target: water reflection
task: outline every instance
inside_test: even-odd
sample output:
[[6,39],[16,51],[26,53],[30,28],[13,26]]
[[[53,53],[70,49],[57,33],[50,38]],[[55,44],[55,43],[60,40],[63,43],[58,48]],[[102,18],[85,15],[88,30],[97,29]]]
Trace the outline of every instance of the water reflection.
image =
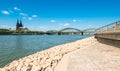
[[17,49],[22,49],[24,44],[23,45],[23,40],[22,36],[16,36],[16,45]]
[[14,54],[11,56],[15,56],[11,58],[16,59],[17,59],[24,56],[29,55],[27,54],[29,51],[29,49],[25,49],[26,46],[23,44],[26,44],[24,38],[25,40],[24,36],[16,36],[15,41],[16,39],[14,51],[10,54]]
[[[24,40],[22,39],[25,39],[21,36],[14,36],[14,38],[12,37],[7,37],[5,38],[10,39],[10,41],[8,40],[2,44],[2,47],[0,51],[1,55],[0,53],[0,67],[5,66],[3,65],[9,63],[14,60],[22,57],[27,55],[27,52],[30,50],[28,50],[23,47],[24,45]],[[7,42],[8,48],[6,45]],[[4,39],[3,40],[4,42]],[[12,40],[11,41],[11,39],[12,39]]]

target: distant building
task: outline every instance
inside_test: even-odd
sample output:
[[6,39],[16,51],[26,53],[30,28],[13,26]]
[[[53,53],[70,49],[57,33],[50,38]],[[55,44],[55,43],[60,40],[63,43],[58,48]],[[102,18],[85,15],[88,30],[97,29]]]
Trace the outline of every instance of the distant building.
[[18,19],[16,25],[16,30],[24,31],[22,32],[28,31],[28,28],[23,26],[21,19],[20,22]]

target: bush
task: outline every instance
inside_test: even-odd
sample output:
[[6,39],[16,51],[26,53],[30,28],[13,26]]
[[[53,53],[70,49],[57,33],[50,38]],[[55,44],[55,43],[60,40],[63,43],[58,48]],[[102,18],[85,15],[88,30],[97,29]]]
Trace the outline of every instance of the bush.
[[8,30],[0,30],[0,35],[9,35],[13,33],[14,33],[14,31]]

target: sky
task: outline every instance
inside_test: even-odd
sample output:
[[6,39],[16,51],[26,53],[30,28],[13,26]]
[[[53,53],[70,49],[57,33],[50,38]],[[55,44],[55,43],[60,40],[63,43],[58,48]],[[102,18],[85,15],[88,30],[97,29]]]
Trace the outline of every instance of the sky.
[[76,28],[82,30],[89,28],[98,28],[100,27],[120,20],[120,0],[0,0],[0,28],[10,28],[13,30],[15,30],[15,27],[17,19],[21,19],[23,23],[23,25],[29,29],[30,30],[44,31],[51,30],[60,30],[64,28]]

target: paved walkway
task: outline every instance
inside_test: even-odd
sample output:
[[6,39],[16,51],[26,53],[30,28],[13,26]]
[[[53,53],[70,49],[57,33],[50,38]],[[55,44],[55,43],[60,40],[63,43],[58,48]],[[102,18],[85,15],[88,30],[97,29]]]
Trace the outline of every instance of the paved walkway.
[[[120,71],[120,48],[115,47],[99,43],[98,43],[94,45],[91,45],[93,46],[83,48],[67,55],[63,57],[63,58],[59,64],[58,63],[58,68],[59,66],[60,70],[65,71]],[[61,65],[61,69],[60,67]]]

